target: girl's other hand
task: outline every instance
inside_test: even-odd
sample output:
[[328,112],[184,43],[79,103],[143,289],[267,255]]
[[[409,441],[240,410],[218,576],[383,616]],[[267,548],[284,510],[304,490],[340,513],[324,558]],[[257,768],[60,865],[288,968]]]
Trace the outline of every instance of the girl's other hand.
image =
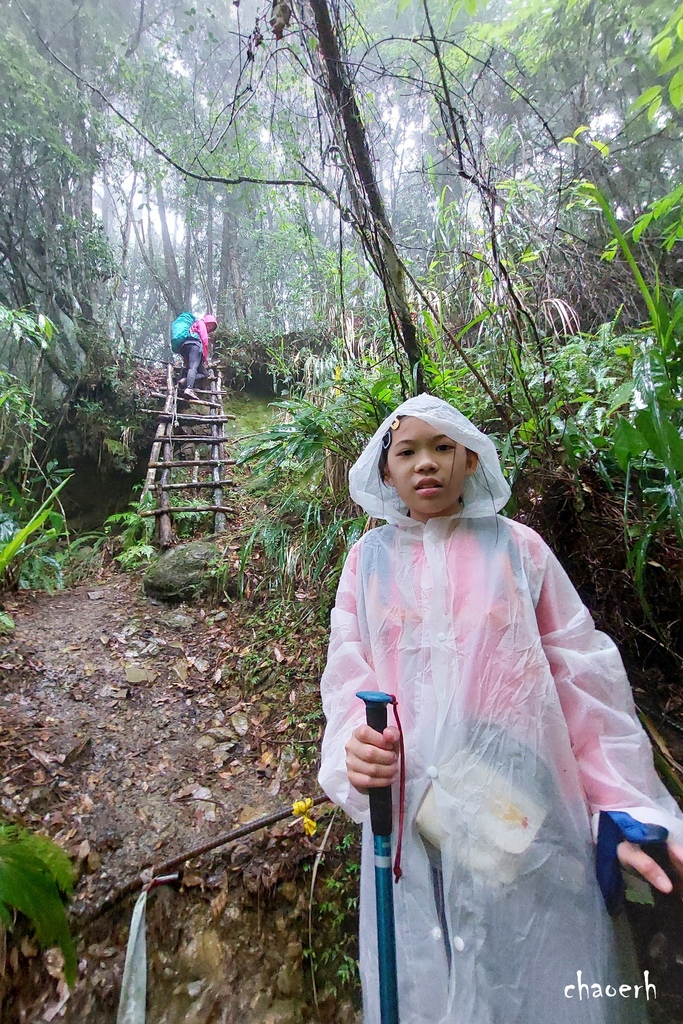
[[667,894],[672,892],[675,887],[683,894],[683,845],[668,841],[667,846],[670,861],[676,876],[672,879],[666,873],[644,849],[636,844],[624,840],[617,847],[617,856],[621,865],[634,871],[639,874],[658,890]]
[[399,731],[393,727],[386,727],[382,735],[366,724],[355,729],[346,747],[346,764],[348,776],[352,785],[362,793],[371,788],[381,788],[392,784],[398,778],[399,770],[398,760],[399,754]]

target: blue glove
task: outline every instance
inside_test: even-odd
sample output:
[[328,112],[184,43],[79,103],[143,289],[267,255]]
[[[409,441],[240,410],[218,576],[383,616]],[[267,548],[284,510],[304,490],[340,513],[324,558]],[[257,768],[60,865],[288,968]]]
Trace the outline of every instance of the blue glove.
[[648,844],[665,842],[668,838],[668,830],[662,826],[641,823],[625,812],[613,811],[601,811],[599,817],[598,835],[596,857],[596,872],[599,885],[609,913],[615,917],[623,907],[626,889],[616,851],[619,843],[626,840],[644,847]]

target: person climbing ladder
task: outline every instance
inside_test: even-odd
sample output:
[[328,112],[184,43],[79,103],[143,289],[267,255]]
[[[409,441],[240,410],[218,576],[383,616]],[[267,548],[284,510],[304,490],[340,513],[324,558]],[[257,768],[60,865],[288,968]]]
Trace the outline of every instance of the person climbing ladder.
[[180,380],[179,386],[184,388],[183,397],[197,401],[198,397],[194,390],[196,380],[207,377],[206,369],[209,347],[209,335],[217,329],[217,321],[214,315],[207,312],[200,318],[195,318],[192,312],[184,312],[175,319],[171,326],[171,347],[174,354],[180,354],[184,360],[185,377]]

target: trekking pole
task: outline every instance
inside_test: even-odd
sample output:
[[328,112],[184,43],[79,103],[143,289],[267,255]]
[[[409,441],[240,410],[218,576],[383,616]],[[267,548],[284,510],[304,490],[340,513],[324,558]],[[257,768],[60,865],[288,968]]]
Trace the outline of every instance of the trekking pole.
[[[391,785],[385,787],[371,788],[369,792],[371,823],[374,841],[375,880],[381,1024],[399,1024],[395,929],[391,861],[392,805]],[[387,704],[395,701],[392,696],[383,692],[363,691],[355,695],[365,702],[367,724],[381,734],[387,726]]]

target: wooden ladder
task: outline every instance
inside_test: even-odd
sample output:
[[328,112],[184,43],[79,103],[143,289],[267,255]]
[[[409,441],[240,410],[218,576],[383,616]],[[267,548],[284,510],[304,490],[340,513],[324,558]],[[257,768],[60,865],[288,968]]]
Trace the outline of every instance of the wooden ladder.
[[[225,424],[236,416],[224,413],[222,379],[218,366],[209,366],[214,372],[213,378],[208,379],[209,390],[196,390],[197,395],[208,397],[199,401],[181,400],[189,405],[206,407],[206,414],[178,412],[178,389],[173,380],[174,364],[167,364],[166,392],[164,405],[162,410],[146,409],[140,410],[158,416],[159,421],[150,456],[146,478],[140,500],[154,490],[157,500],[157,508],[141,511],[142,516],[157,516],[157,534],[159,545],[163,550],[171,546],[173,533],[173,515],[182,512],[204,512],[213,514],[213,533],[225,532],[230,508],[224,505],[223,489],[233,484],[233,480],[222,476],[223,467],[234,465],[235,460],[225,456],[225,444],[229,440],[225,433]],[[170,491],[195,491],[210,490],[212,503],[201,505],[171,506]],[[192,480],[173,481],[173,470],[192,470]],[[193,449],[192,458],[177,457],[174,448]],[[208,477],[200,478],[202,467],[209,473]],[[209,454],[201,454],[206,449]]]

